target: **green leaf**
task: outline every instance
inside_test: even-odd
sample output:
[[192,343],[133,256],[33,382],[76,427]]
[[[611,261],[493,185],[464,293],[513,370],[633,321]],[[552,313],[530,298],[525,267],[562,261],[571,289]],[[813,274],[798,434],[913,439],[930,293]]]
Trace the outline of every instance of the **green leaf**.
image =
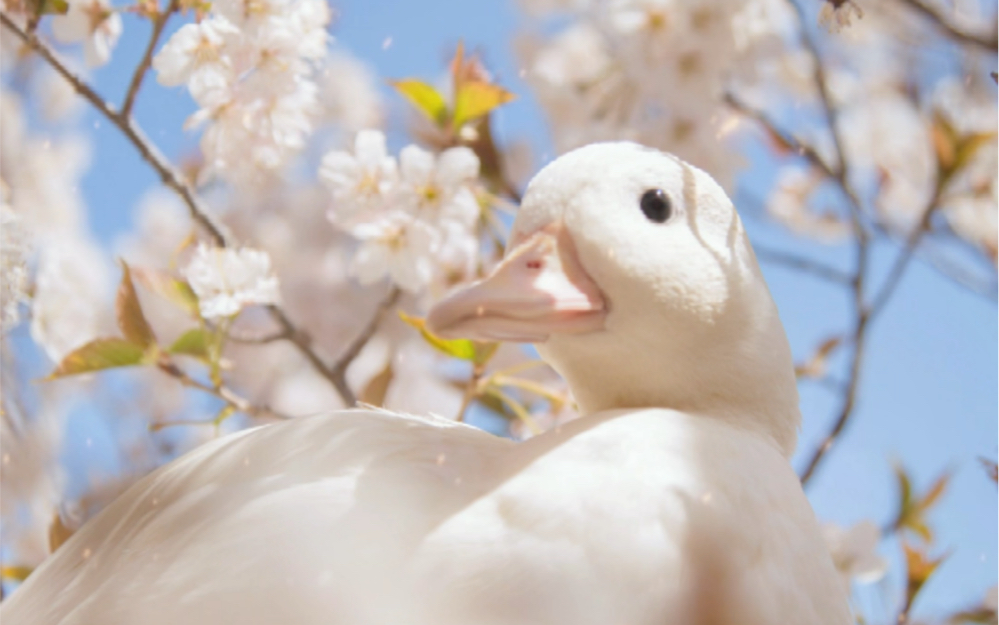
[[483,116],[499,106],[514,99],[514,94],[494,84],[478,81],[471,81],[461,84],[456,93],[452,123],[454,129],[459,128],[467,122]]
[[200,328],[195,328],[185,332],[170,346],[168,350],[170,354],[192,356],[201,359],[207,360],[209,356],[208,342],[209,338],[205,330]]
[[227,404],[219,411],[213,420],[212,423],[216,428],[222,424],[222,423],[236,412],[236,408],[232,404]]
[[424,319],[408,315],[399,310],[399,317],[406,323],[419,330],[424,339],[434,347],[440,351],[450,356],[469,361],[474,361],[476,357],[476,350],[472,341],[465,339],[444,339],[435,335],[426,329]]
[[68,11],[69,6],[67,0],[41,0],[40,4],[39,13],[43,15],[47,14],[56,15],[65,15]]
[[476,398],[480,404],[503,418],[513,421],[517,416],[507,405],[494,395],[490,394],[485,394]]
[[146,288],[176,305],[195,318],[199,318],[199,309],[197,296],[186,281],[174,277],[163,271],[147,268],[135,267],[130,270],[137,281]]
[[443,96],[432,86],[417,79],[404,79],[388,82],[412,104],[438,126],[442,126],[446,121],[448,112],[447,104]]
[[476,365],[485,365],[494,356],[500,344],[497,342],[473,342],[474,353],[475,353],[473,360]]
[[942,114],[936,112],[933,116],[930,132],[933,146],[940,169],[944,172],[951,171],[956,157],[958,137],[956,131]]
[[985,132],[983,133],[972,133],[963,137],[956,142],[956,152],[952,169],[956,171],[961,169],[967,165],[973,158],[981,147],[988,145],[994,145],[997,136],[995,132]]
[[898,517],[900,521],[904,520],[912,507],[912,493],[911,482],[904,468],[900,464],[896,464],[894,468],[899,487],[899,513]]
[[101,338],[90,342],[73,351],[63,358],[55,370],[45,379],[53,379],[73,375],[98,371],[113,368],[143,364],[146,351],[142,346],[122,338]]
[[949,483],[951,476],[950,472],[946,472],[939,476],[921,499],[918,505],[919,509],[924,512],[928,510],[936,504],[945,491]]
[[126,339],[145,348],[156,343],[156,338],[144,314],[133,284],[129,267],[125,262],[121,260],[122,270],[122,278],[118,290],[116,300],[116,314],[118,326]]
[[24,581],[33,572],[33,568],[25,566],[6,566],[0,567],[0,577],[18,581]]
[[902,545],[906,560],[907,572],[906,605],[911,606],[925,584],[934,573],[947,556],[944,555],[934,559],[929,557],[925,552],[902,541]]

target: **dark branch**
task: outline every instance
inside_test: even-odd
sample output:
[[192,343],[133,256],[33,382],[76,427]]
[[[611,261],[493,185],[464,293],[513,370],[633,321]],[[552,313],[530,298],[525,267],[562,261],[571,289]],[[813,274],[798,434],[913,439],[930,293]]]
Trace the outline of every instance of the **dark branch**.
[[226,237],[222,229],[208,214],[205,208],[189,187],[183,180],[182,176],[148,140],[138,126],[118,111],[85,82],[68,69],[66,65],[34,34],[21,29],[6,11],[0,11],[0,22],[29,47],[37,53],[56,71],[74,87],[75,91],[88,101],[126,136],[139,152],[140,156],[155,169],[164,184],[178,193],[187,206],[192,219],[202,227],[217,245],[226,245]]
[[125,99],[121,109],[121,116],[126,118],[130,117],[134,103],[142,82],[151,64],[155,48],[167,22],[172,14],[179,9],[179,0],[171,0],[166,10],[158,13],[153,21],[153,29],[147,47],[139,64],[134,71],[131,81],[127,90]]
[[[184,202],[192,219],[205,230],[216,246],[229,247],[233,243],[221,226],[212,219],[196,194],[169,162],[145,136],[131,118],[118,111],[91,87],[72,72],[67,67],[36,35],[25,31],[4,11],[0,10],[0,22],[29,47],[37,53],[74,87],[75,91],[83,97],[120,130],[133,145],[145,161],[156,170],[165,184],[176,192]],[[313,348],[311,339],[292,322],[285,311],[275,305],[268,308],[272,318],[279,324],[281,336],[292,342],[318,372],[334,386],[346,405],[353,406],[356,402],[356,397],[347,384],[345,376],[346,369],[377,328],[377,324],[386,309],[396,301],[398,294],[395,290],[379,308],[378,313],[360,335],[345,350],[343,355],[331,366],[327,366]],[[140,80],[143,73],[136,70]]]
[[388,310],[398,301],[402,291],[393,286],[387,296],[383,299],[365,327],[361,332],[343,351],[330,369],[339,376],[345,379],[347,369],[377,329]]

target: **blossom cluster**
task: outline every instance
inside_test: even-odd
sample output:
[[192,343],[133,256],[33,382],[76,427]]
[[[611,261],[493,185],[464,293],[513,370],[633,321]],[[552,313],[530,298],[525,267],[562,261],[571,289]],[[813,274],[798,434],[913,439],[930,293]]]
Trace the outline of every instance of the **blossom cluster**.
[[201,139],[201,148],[206,164],[206,173],[221,175],[234,182],[251,183],[260,169],[276,170],[304,146],[318,110],[318,87],[313,78],[315,64],[326,56],[329,37],[325,29],[331,17],[328,5],[322,0],[221,0],[213,3],[210,14],[199,22],[183,25],[167,42],[153,60],[159,83],[168,86],[186,85],[199,108],[188,121],[189,126],[207,124]]
[[19,305],[26,300],[28,245],[18,215],[4,201],[0,207],[0,333],[18,324],[20,318]]
[[[72,349],[95,337],[102,322],[109,285],[108,264],[87,229],[85,209],[76,190],[89,158],[88,147],[82,138],[70,136],[55,140],[30,134],[20,101],[14,94],[4,93],[0,98],[2,141],[0,145],[0,171],[4,192],[4,288],[5,330],[19,322],[17,303],[27,301],[30,309],[31,334],[52,360],[57,362]],[[27,276],[19,270],[29,265],[34,268],[30,299],[25,293]]]
[[665,149],[712,172],[715,177],[730,181],[739,159],[717,138],[729,118],[721,102],[726,76],[738,61],[737,53],[754,43],[747,37],[737,38],[735,31],[741,22],[737,16],[747,3],[743,0],[715,0],[695,3],[676,0],[618,0],[607,3],[586,2],[572,3],[569,23],[548,40],[523,39],[520,46],[530,81],[548,115],[559,151],[599,140],[627,138]]
[[258,304],[276,304],[279,300],[278,281],[272,270],[270,257],[264,252],[248,248],[238,249],[219,248],[201,244],[197,248],[184,273],[192,289],[197,296],[201,315],[208,320],[234,316],[247,306]]
[[103,65],[110,59],[111,53],[122,33],[123,23],[120,14],[114,11],[107,0],[68,0],[69,8],[65,15],[56,17],[53,21],[53,32],[57,38],[66,43],[83,42],[85,63],[92,67]]
[[474,269],[479,247],[475,229],[481,211],[472,186],[479,174],[479,159],[471,149],[464,147],[449,148],[437,156],[415,145],[409,145],[401,150],[398,161],[387,153],[385,135],[379,131],[367,130],[358,133],[353,152],[333,151],[324,156],[319,175],[333,194],[334,204],[329,213],[331,221],[362,241],[349,270],[362,284],[370,284],[387,276],[404,291],[418,293],[447,276],[447,270],[466,276]]

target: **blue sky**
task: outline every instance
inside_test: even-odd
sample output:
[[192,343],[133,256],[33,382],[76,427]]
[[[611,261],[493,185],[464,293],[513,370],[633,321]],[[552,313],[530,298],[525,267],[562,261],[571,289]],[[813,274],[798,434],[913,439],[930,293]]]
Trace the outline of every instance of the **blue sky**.
[[[956,471],[951,488],[932,517],[939,529],[940,545],[952,553],[916,608],[927,614],[976,602],[997,579],[997,490],[980,468],[977,458],[997,456],[997,306],[957,287],[928,267],[916,262],[872,331],[856,416],[808,491],[819,517],[849,524],[867,516],[887,523],[897,501],[891,462],[902,460],[921,489],[945,468]],[[340,14],[333,29],[337,42],[373,67],[381,78],[439,77],[458,40],[481,51],[499,81],[519,96],[494,117],[499,140],[528,139],[542,161],[554,157],[542,113],[522,80],[512,48],[513,36],[525,23],[513,1],[376,2],[353,0],[335,4]],[[81,124],[93,140],[93,163],[81,186],[90,210],[93,230],[106,245],[131,226],[131,212],[140,196],[159,181],[114,128],[88,108]],[[849,302],[844,292],[776,266],[763,265],[798,359],[802,359],[824,338],[848,326]],[[149,75],[135,112],[150,138],[173,158],[194,147],[197,138],[179,129],[193,105],[183,89],[160,89]],[[121,100],[133,64],[145,44],[150,26],[126,15],[125,34],[110,65],[92,73],[99,90],[115,103]],[[800,465],[827,427],[839,400],[824,389],[807,384],[802,387],[802,407],[805,418],[796,466]],[[755,218],[746,219],[751,236],[772,246],[809,254],[848,269],[849,250],[794,240]],[[400,131],[405,105],[386,90],[395,129]],[[893,247],[878,248],[874,263],[883,273],[892,259]],[[883,545],[885,554],[897,557],[894,543]],[[753,180],[743,176],[741,190],[753,187]],[[753,176],[769,177],[773,171],[753,171]]]

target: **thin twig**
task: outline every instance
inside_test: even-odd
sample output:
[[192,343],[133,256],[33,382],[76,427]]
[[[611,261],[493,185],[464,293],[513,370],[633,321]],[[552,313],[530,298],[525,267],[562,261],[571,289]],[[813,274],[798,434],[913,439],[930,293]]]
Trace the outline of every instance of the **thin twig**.
[[948,37],[960,43],[970,44],[983,48],[988,51],[995,52],[999,47],[999,34],[995,33],[989,36],[982,34],[972,33],[964,30],[952,23],[934,9],[919,0],[901,0],[905,4],[930,21]]
[[856,247],[857,263],[853,281],[852,302],[856,320],[851,340],[853,347],[848,376],[841,405],[836,418],[832,426],[820,444],[813,452],[800,476],[801,484],[806,485],[823,459],[839,437],[853,415],[856,402],[870,318],[864,304],[864,292],[869,252],[867,239],[858,237]]
[[994,305],[999,304],[999,285],[994,281],[989,281],[977,278],[964,268],[938,254],[933,253],[933,250],[924,243],[921,247],[920,252],[921,259],[930,267],[946,278],[975,295],[984,299]]
[[[35,34],[26,32],[4,11],[0,9],[0,22],[38,54],[73,86],[76,92],[82,96],[119,129],[160,176],[164,184],[174,190],[184,202],[192,219],[205,230],[215,245],[222,247],[232,246],[232,241],[221,225],[215,222],[190,186],[186,183],[181,175],[146,137],[139,127],[128,117],[119,112],[91,87],[72,72],[67,67]],[[345,376],[346,369],[373,333],[381,314],[399,295],[395,294],[380,307],[378,316],[370,322],[369,326],[346,348],[343,354],[332,366],[328,366],[315,351],[310,338],[295,325],[284,310],[276,306],[269,307],[270,316],[280,325],[283,337],[291,341],[321,375],[332,383],[346,405],[353,406],[356,402],[356,397],[347,384]]]
[[827,124],[833,139],[837,160],[832,168],[839,176],[845,172],[845,151],[838,127],[838,111],[834,104],[828,89],[823,60],[816,41],[812,37],[808,27],[808,21],[799,0],[787,0],[797,17],[799,26],[799,34],[801,41],[813,59],[813,79]]
[[793,269],[810,273],[818,277],[837,284],[844,285],[851,284],[852,276],[840,270],[809,258],[762,246],[754,243],[753,248],[758,259],[767,262],[782,265]]
[[166,24],[172,14],[179,9],[179,0],[170,0],[166,10],[158,13],[153,21],[153,29],[144,54],[131,79],[121,110],[121,116],[125,118],[130,117],[133,106],[143,80],[152,62],[153,53]]
[[327,366],[313,348],[311,338],[295,328],[282,309],[275,306],[269,307],[271,315],[281,327],[280,333],[288,340],[295,344],[318,372],[334,386],[346,406],[354,406],[357,402],[356,396],[348,384],[346,378],[347,369],[373,335],[387,310],[395,304],[401,293],[398,288],[393,287],[386,298],[382,301],[368,323],[332,364]]
[[347,369],[376,331],[388,310],[395,305],[401,295],[400,289],[393,286],[387,295],[379,304],[375,312],[371,317],[368,323],[356,337],[341,353],[329,369],[339,376],[345,376]]
[[264,344],[289,339],[290,335],[285,331],[281,330],[268,333],[258,334],[245,334],[231,329],[226,338],[234,343],[249,344]]
[[214,387],[203,383],[193,378],[170,360],[164,360],[157,363],[158,368],[178,381],[185,386],[197,389],[221,399],[234,409],[250,416],[272,418],[286,420],[292,417],[276,411],[265,405],[256,405],[224,386]]
[[484,394],[491,395],[509,407],[522,422],[526,425],[533,435],[538,435],[542,433],[542,429],[524,406],[520,404],[517,400],[504,392],[500,388],[493,386],[489,386],[484,389]]
[[868,236],[861,219],[863,204],[847,178],[846,152],[838,121],[839,112],[829,91],[823,59],[818,47],[809,30],[807,20],[800,0],[787,0],[798,18],[800,39],[813,60],[813,79],[827,124],[832,138],[835,151],[836,163],[830,168],[840,188],[850,201],[856,235],[863,243],[864,254],[866,254],[866,247]]
[[843,399],[836,419],[820,445],[814,450],[801,475],[802,485],[807,484],[819,465],[854,415],[870,318],[864,302],[870,250],[870,235],[863,224],[863,204],[847,178],[846,152],[838,123],[839,112],[828,89],[823,58],[808,28],[808,21],[799,0],[787,0],[797,17],[801,42],[813,59],[813,78],[826,122],[833,139],[836,161],[828,170],[850,204],[850,216],[855,238],[855,261],[851,284],[851,299],[855,321],[851,339],[853,349]]
[[[731,92],[727,92],[724,96],[724,101],[735,110],[757,122],[778,140],[784,143],[793,151],[806,160],[836,184],[849,201],[853,210],[854,216],[858,218],[856,223],[860,225],[859,216],[862,204],[857,194],[847,179],[845,168],[835,167],[825,161],[816,149],[783,129],[765,113],[756,109],[744,102]],[[845,158],[837,145],[837,160],[842,163]]]
[[873,317],[880,312],[892,295],[900,282],[902,277],[915,255],[915,251],[924,235],[928,232],[930,225],[930,220],[938,205],[939,185],[938,189],[929,205],[923,212],[921,219],[907,239],[902,249],[896,258],[882,287],[874,297],[868,307],[868,314]]
[[34,34],[21,29],[6,11],[0,10],[0,22],[29,47],[37,53],[56,71],[73,86],[75,91],[89,102],[124,134],[139,152],[140,156],[156,170],[164,184],[178,193],[187,206],[192,219],[200,225],[217,245],[224,245],[228,242],[221,226],[215,223],[189,186],[184,182],[182,176],[147,138],[138,126],[129,118],[120,113],[91,87],[76,75]]
[[818,153],[815,149],[784,130],[763,112],[756,109],[743,101],[731,92],[726,92],[723,98],[725,103],[740,113],[756,121],[777,139],[784,143],[793,151],[804,158],[830,178],[836,179],[838,174]]
[[930,221],[938,206],[945,180],[938,180],[933,194],[923,212],[920,220],[896,258],[890,271],[882,286],[872,298],[869,304],[864,303],[864,280],[867,270],[858,270],[854,293],[853,302],[857,320],[852,340],[854,349],[844,401],[837,419],[819,447],[814,451],[801,476],[802,484],[807,483],[818,465],[840,434],[850,418],[855,404],[865,337],[869,325],[882,311],[897,287],[914,257],[915,251],[924,235],[929,231]]

